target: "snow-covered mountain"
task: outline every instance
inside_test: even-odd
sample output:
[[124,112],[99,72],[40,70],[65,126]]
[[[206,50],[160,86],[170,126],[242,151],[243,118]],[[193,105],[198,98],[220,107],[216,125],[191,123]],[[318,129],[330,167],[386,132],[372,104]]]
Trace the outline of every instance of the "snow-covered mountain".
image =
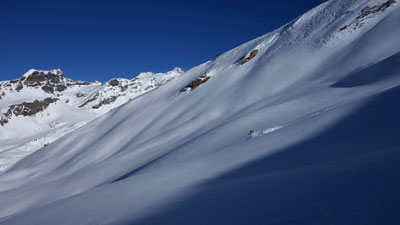
[[183,73],[179,67],[165,73],[142,73],[132,79],[113,79],[103,84],[96,81],[91,83],[83,81],[74,81],[65,77],[60,69],[48,71],[44,71],[31,69],[17,80],[5,81],[0,82],[0,172],[6,169],[25,156],[50,143],[62,136],[132,99],[164,84]]
[[400,157],[400,125],[398,101],[400,97],[400,5],[394,0],[331,0],[311,10],[283,27],[242,45],[194,68],[153,91],[144,94],[82,126],[21,160],[0,176],[0,224],[192,224],[398,224],[399,218],[397,207],[400,197],[399,161]]

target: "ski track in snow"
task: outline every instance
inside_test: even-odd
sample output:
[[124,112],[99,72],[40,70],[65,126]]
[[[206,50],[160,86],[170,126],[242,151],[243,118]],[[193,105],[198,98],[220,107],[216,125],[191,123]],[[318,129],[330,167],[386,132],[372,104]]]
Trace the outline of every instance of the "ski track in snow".
[[290,128],[290,127],[309,119],[320,115],[336,108],[342,105],[346,104],[347,103],[343,103],[335,105],[322,110],[308,115],[294,121],[288,123],[284,125],[276,126],[263,130],[259,131],[255,131],[251,136],[251,138],[255,138],[270,134],[284,128]]
[[[272,127],[264,130],[254,131],[254,133],[250,135],[251,138],[255,138],[270,134],[276,131],[280,130],[284,128],[288,128],[304,121],[328,112],[341,106],[354,102],[358,101],[362,99],[370,97],[376,95],[377,93],[368,93],[357,97],[353,99],[345,101],[318,111],[302,117],[298,119],[283,125],[275,126]],[[382,88],[378,93],[381,92],[387,91],[396,87],[400,86],[400,82],[395,82],[386,87],[387,88]]]

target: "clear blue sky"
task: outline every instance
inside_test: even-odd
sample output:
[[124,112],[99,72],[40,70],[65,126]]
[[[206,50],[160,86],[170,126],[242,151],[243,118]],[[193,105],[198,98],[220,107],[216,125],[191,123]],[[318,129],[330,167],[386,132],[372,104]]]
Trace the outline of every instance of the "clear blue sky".
[[191,1],[115,0],[97,0],[91,1],[79,0],[0,0],[0,81],[18,78],[30,68],[43,69],[43,70],[59,68],[63,70],[65,75],[70,78],[90,81],[95,80],[105,81],[115,77],[131,78],[141,72],[149,71],[162,72],[170,70],[177,66],[187,70],[214,57],[218,53],[222,53],[279,27],[324,1],[324,0],[230,0]]

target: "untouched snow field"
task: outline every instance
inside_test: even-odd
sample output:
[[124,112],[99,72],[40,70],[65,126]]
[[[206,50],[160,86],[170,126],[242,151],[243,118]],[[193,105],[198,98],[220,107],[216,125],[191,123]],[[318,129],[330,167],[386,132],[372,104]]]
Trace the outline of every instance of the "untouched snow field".
[[[283,27],[225,53],[213,60],[199,65],[166,84],[127,103],[62,137],[21,160],[0,176],[0,224],[50,224],[164,224],[341,224],[398,224],[400,217],[397,206],[400,201],[400,117],[400,42],[400,7],[396,1],[376,0],[332,0],[315,8]],[[249,130],[256,132],[248,137]],[[201,82],[193,83],[199,77]]]

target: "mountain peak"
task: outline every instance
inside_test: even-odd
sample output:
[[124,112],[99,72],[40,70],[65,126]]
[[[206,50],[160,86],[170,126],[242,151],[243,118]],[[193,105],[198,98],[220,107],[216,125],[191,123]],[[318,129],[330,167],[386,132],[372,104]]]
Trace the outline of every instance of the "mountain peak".
[[59,76],[63,76],[63,73],[61,69],[45,70],[39,70],[32,68],[33,69],[29,69],[22,77],[28,77],[32,75],[41,74],[53,74]]
[[173,70],[163,73],[144,72],[140,73],[135,77],[139,79],[147,78],[151,78],[157,76],[170,75],[174,74],[179,75],[183,73],[184,73],[183,69],[179,67],[175,67]]
[[175,67],[171,72],[184,73],[184,70],[183,69],[179,67]]

